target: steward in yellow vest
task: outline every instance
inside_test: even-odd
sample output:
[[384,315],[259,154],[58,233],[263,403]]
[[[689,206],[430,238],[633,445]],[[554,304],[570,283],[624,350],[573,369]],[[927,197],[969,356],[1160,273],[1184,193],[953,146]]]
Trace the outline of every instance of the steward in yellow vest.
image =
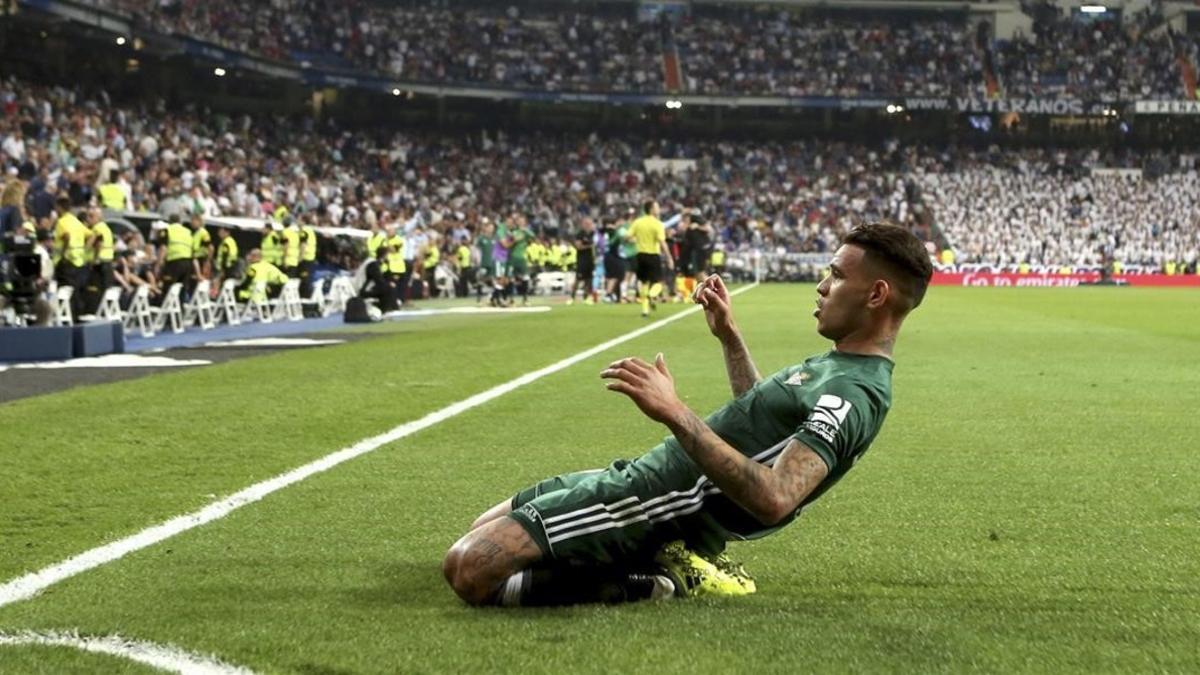
[[241,276],[239,251],[237,243],[227,227],[219,227],[218,232],[219,243],[217,248],[214,273],[215,281],[212,291],[214,295],[218,293],[225,280],[238,278]]
[[209,279],[212,275],[211,263],[213,248],[211,235],[205,227],[203,216],[194,213],[191,217],[192,243],[192,256],[195,261],[196,270],[200,278]]
[[725,250],[719,249],[714,249],[714,250],[711,256],[711,263],[714,273],[720,274],[724,272],[726,256]]
[[301,252],[299,270],[301,282],[300,293],[303,298],[309,298],[312,294],[312,275],[317,256],[318,236],[316,230],[312,225],[306,223],[300,227],[300,240]]
[[100,201],[103,207],[111,210],[122,211],[127,209],[126,198],[125,192],[118,183],[113,182],[109,182],[99,186],[98,190]]
[[244,301],[252,299],[261,300],[278,297],[283,287],[290,279],[278,267],[262,259],[261,251],[254,249],[248,255],[246,273],[238,289],[238,298]]
[[91,266],[88,290],[93,297],[89,297],[87,304],[87,313],[94,313],[104,292],[114,283],[114,242],[111,228],[101,219],[102,213],[98,207],[90,207],[87,213],[87,217],[90,233],[88,248]]
[[392,277],[392,282],[397,283],[400,278],[406,274],[407,267],[404,255],[406,243],[404,237],[398,233],[393,233],[386,241],[385,245],[387,252],[385,263],[386,270],[383,270]]
[[76,321],[84,311],[84,294],[89,275],[87,244],[91,233],[88,227],[70,211],[69,197],[61,196],[56,203],[56,210],[60,215],[55,226],[55,244],[60,257],[56,270],[56,278],[59,286],[71,286],[74,290],[71,300],[72,314]]
[[282,228],[278,223],[268,222],[264,224],[263,234],[261,242],[261,255],[263,260],[277,266],[283,263],[283,252],[282,239],[280,235]]
[[158,233],[159,253],[158,265],[164,293],[173,283],[180,283],[186,286],[195,270],[194,260],[192,256],[193,246],[193,237],[190,229],[178,223],[167,224],[160,221],[152,225],[152,230]]
[[455,291],[457,297],[467,297],[469,294],[469,284],[473,281],[474,273],[472,266],[472,256],[471,249],[466,241],[460,242],[455,252],[456,264],[458,271],[458,280]]
[[376,259],[379,248],[386,245],[389,239],[388,226],[381,224],[377,224],[375,230],[373,230],[367,241],[367,260]]
[[294,277],[299,277],[299,267],[301,256],[301,234],[298,225],[288,217],[288,223],[282,232],[283,250],[283,267],[284,273]]

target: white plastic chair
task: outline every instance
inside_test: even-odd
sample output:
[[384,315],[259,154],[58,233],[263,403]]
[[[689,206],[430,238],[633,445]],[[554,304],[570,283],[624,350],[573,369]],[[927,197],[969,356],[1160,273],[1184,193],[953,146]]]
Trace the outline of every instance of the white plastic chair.
[[144,339],[155,336],[153,316],[149,300],[149,287],[145,285],[139,285],[136,289],[129,308],[124,317],[124,327],[127,335],[136,325]]
[[567,275],[564,272],[555,271],[551,272],[543,272],[538,275],[535,293],[540,294],[563,293],[567,289],[566,282]]
[[272,308],[272,319],[279,320],[299,321],[303,319],[303,309],[299,293],[300,279],[289,279],[285,284],[278,298],[269,302]]
[[54,312],[53,321],[55,326],[73,326],[74,323],[71,311],[71,301],[74,290],[71,286],[61,286],[56,289],[54,300]]
[[458,281],[458,275],[440,265],[435,271],[435,288],[433,292],[434,297],[453,297],[455,287]]
[[252,286],[249,299],[241,313],[241,321],[248,321],[256,320],[262,323],[270,323],[274,321],[267,297],[267,284],[263,281],[255,281]]
[[345,310],[346,302],[357,295],[350,278],[346,276],[338,276],[333,278],[329,295],[326,298],[326,305],[324,309],[324,314],[327,315],[336,312],[341,312]]
[[302,299],[303,306],[308,307],[314,307],[317,314],[321,316],[327,316],[325,296],[323,289],[323,283],[314,283],[310,296],[306,299]]
[[169,287],[160,307],[150,309],[155,316],[154,329],[156,333],[163,331],[169,324],[173,333],[180,333],[184,332],[183,312],[180,297],[182,290],[182,283],[174,283]]
[[236,296],[238,281],[233,279],[227,279],[223,283],[215,304],[214,313],[214,323],[224,320],[229,325],[241,325],[241,315]]
[[120,307],[120,300],[122,289],[120,286],[112,286],[107,288],[102,296],[101,301],[95,316],[95,321],[115,321],[124,323],[124,313]]
[[207,280],[199,280],[192,296],[184,309],[183,322],[185,327],[191,326],[193,322],[197,323],[203,331],[211,329],[215,326],[215,310],[210,297],[211,282]]

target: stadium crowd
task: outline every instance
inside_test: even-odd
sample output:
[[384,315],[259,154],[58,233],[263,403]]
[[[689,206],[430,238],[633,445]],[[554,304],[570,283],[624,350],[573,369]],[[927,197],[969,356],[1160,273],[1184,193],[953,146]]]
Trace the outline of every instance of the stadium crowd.
[[993,87],[1007,97],[1066,96],[1095,100],[1146,98],[1187,98],[1177,56],[1197,64],[1197,36],[1173,33],[1164,26],[1159,11],[1146,11],[1123,23],[1114,20],[1080,22],[1040,3],[1026,8],[1035,18],[1033,33],[1006,40],[982,39],[964,17],[931,19],[921,15],[885,19],[789,11],[766,7],[734,10],[696,6],[691,15],[672,27],[667,22],[637,23],[630,10],[546,12],[502,5],[444,8],[435,4],[418,9],[359,0],[277,0],[267,3],[241,3],[230,0],[95,0],[99,4],[131,15],[140,27],[207,40],[235,50],[298,63],[363,71],[414,82],[469,83],[553,91],[608,91],[661,92],[666,89],[663,55],[673,45],[678,46],[684,89],[687,93],[828,96],[986,96]]
[[[143,284],[159,295],[179,272],[168,274],[164,251],[186,252],[188,280],[206,277],[217,283],[260,262],[279,268],[267,277],[298,276],[308,282],[303,263],[316,262],[315,228],[343,226],[403,240],[384,247],[402,300],[430,295],[447,277],[460,295],[467,292],[464,268],[480,269],[487,256],[477,242],[488,231],[527,223],[529,245],[552,254],[528,254],[534,267],[566,269],[583,219],[592,219],[599,235],[613,235],[645,199],[657,199],[668,215],[686,211],[709,228],[712,246],[725,254],[752,248],[772,252],[828,252],[857,221],[885,219],[906,225],[953,251],[957,261],[998,265],[1090,265],[1108,261],[1194,273],[1200,228],[1195,208],[1200,192],[1194,157],[1187,154],[937,148],[891,142],[878,147],[834,142],[795,142],[623,140],[586,136],[437,135],[403,132],[382,135],[281,118],[230,117],[193,110],[170,111],[162,104],[123,106],[79,89],[35,86],[10,78],[0,83],[0,154],[6,176],[22,181],[21,202],[33,227],[58,242],[59,253],[71,247],[64,220],[92,226],[100,209],[156,212],[165,220],[149,242],[138,232],[117,232],[111,244],[112,276],[130,291]],[[203,218],[242,216],[264,224],[257,259],[244,263],[235,251],[236,269],[212,264],[225,237],[183,245],[204,234]],[[1090,177],[1091,168],[1144,168],[1142,180]],[[672,159],[677,170],[649,171],[646,160]],[[86,232],[73,246],[91,251],[100,246]],[[362,262],[325,257],[349,269]]]
[[1172,273],[1195,273],[1200,242],[1200,182],[1194,172],[1168,174],[1153,180],[1124,175],[1074,175],[1034,170],[1006,170],[979,165],[948,173],[929,172],[921,178],[922,191],[953,246],[958,263],[980,263],[998,267],[1095,267],[1114,262],[1116,270],[1132,265]]

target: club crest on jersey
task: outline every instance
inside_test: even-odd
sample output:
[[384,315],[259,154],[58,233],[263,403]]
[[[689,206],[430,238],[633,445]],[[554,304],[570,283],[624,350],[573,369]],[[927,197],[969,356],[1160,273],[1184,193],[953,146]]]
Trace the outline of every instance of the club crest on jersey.
[[826,394],[819,398],[803,428],[832,443],[841,425],[849,414],[852,404],[840,397]]
[[801,370],[792,374],[784,383],[788,385],[801,386],[808,380],[811,379],[811,374],[805,371]]

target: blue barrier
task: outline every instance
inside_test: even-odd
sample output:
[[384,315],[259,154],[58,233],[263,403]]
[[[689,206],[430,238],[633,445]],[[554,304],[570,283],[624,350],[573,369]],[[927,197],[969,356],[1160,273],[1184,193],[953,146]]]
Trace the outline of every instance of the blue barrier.
[[73,356],[77,358],[102,355],[116,352],[114,341],[114,326],[120,326],[115,322],[102,322],[73,326]]
[[73,327],[24,327],[22,328],[0,328],[0,361],[20,361],[65,360],[73,357]]

